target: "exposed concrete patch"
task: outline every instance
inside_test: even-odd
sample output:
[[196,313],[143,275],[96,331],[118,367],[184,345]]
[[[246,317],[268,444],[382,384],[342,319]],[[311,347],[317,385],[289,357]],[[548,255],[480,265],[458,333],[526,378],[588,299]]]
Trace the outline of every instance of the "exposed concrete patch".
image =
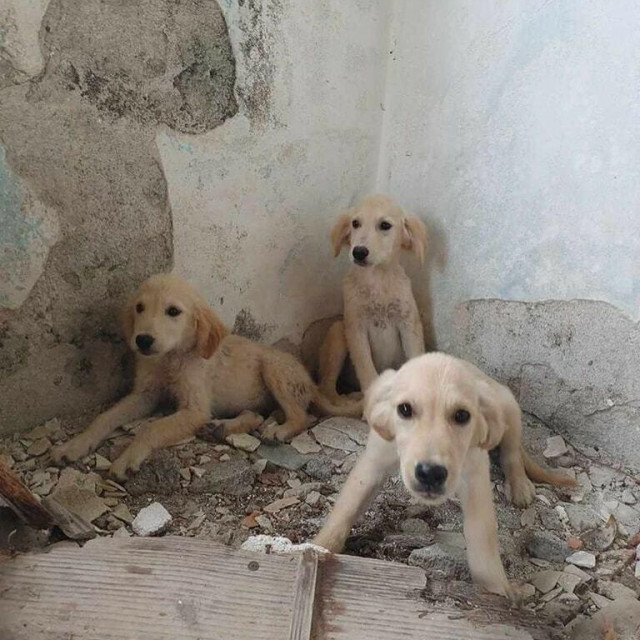
[[27,186],[14,175],[6,162],[5,149],[0,145],[0,228],[2,232],[0,236],[0,307],[11,309],[18,309],[26,298],[41,274],[51,246],[59,239],[59,226],[57,214],[47,207],[34,196]]
[[[0,384],[4,392],[0,410],[0,432],[24,427],[54,415],[76,413],[112,398],[122,381],[122,346],[118,337],[117,310],[124,296],[150,273],[168,269],[172,263],[172,219],[165,178],[155,145],[156,126],[163,124],[185,133],[207,132],[237,111],[233,90],[235,78],[234,62],[223,16],[215,0],[145,0],[135,3],[92,0],[51,0],[40,31],[46,68],[36,80],[0,91],[0,135],[10,169],[34,195],[26,219],[45,207],[58,213],[61,239],[50,251],[44,272],[18,311],[0,311]],[[38,268],[29,270],[28,284],[37,277]]]
[[486,372],[508,382],[519,398],[523,410],[533,414],[565,436],[574,445],[585,450],[597,448],[632,470],[640,470],[640,378],[637,371],[640,358],[640,328],[628,316],[607,303],[583,300],[530,303],[496,300],[474,300],[459,306],[455,313],[455,342],[457,354],[476,362]]
[[255,318],[251,315],[250,311],[246,309],[242,309],[236,316],[233,328],[233,333],[258,342],[262,341],[263,338],[270,328],[267,324],[258,323]]
[[50,0],[6,0],[0,8],[0,87],[26,80],[41,73],[44,63],[38,40],[41,22]]

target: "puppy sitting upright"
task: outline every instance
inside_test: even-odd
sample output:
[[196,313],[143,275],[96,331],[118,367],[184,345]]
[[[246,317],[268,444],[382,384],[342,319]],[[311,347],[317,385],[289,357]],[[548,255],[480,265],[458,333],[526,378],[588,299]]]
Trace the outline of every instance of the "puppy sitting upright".
[[116,427],[149,415],[160,401],[167,396],[177,402],[177,412],[149,423],[142,427],[131,444],[111,466],[111,474],[123,479],[129,470],[136,471],[154,449],[174,444],[193,435],[214,416],[226,433],[252,431],[263,422],[262,416],[253,412],[272,411],[278,404],[286,416],[285,424],[270,426],[263,434],[266,438],[289,439],[304,430],[308,423],[307,410],[311,402],[327,414],[361,417],[361,403],[334,405],[320,393],[301,363],[289,354],[230,333],[194,288],[175,276],[160,274],[145,281],[123,308],[123,326],[127,343],[136,355],[134,391],[100,416],[85,431],[54,451],[54,460],[76,460],[90,454]]
[[319,385],[324,394],[335,399],[337,395],[336,384],[348,355],[351,358],[361,389],[366,390],[379,373],[389,368],[397,368],[408,359],[425,352],[423,328],[408,276],[400,262],[400,254],[403,249],[412,251],[421,263],[424,259],[427,236],[425,225],[416,217],[407,215],[396,203],[386,196],[377,195],[365,198],[361,203],[341,216],[334,226],[331,235],[335,256],[339,255],[343,247],[348,247],[353,265],[344,280],[343,290],[344,304],[344,320],[335,323],[328,332],[319,354]]
[[341,551],[353,524],[387,477],[399,467],[403,482],[411,494],[426,504],[438,504],[455,495],[461,499],[468,561],[473,579],[488,590],[499,594],[510,595],[510,589],[499,554],[496,518],[492,498],[488,451],[498,446],[511,500],[520,507],[531,503],[536,492],[528,477],[560,486],[575,486],[575,481],[567,476],[546,471],[530,460],[521,445],[521,414],[519,406],[510,391],[467,362],[439,353],[430,353],[411,360],[396,372],[388,370],[376,380],[365,395],[365,416],[371,427],[367,448],[348,478],[330,516],[314,542],[334,552]]

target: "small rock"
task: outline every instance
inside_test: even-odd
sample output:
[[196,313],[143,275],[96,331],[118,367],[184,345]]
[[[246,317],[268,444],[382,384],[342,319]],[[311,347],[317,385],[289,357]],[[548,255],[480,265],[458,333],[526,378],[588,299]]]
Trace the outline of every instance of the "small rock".
[[598,580],[596,587],[598,593],[612,600],[627,599],[637,600],[638,596],[636,592],[628,587],[618,582],[602,580]]
[[155,502],[140,510],[132,523],[132,528],[135,534],[142,537],[158,535],[164,532],[168,528],[172,521],[172,516],[160,503]]
[[416,518],[411,518],[401,523],[400,528],[402,532],[410,535],[419,536],[426,536],[430,535],[430,528],[428,524],[424,521]]
[[565,510],[572,530],[578,533],[596,527],[600,524],[601,520],[597,513],[590,506],[579,504],[567,504]]
[[259,459],[254,462],[252,466],[253,466],[254,470],[258,476],[262,474],[265,470],[268,463],[268,460],[264,459]]
[[530,600],[535,597],[536,593],[535,587],[531,584],[525,583],[518,588],[518,593],[522,601],[526,602]]
[[624,479],[624,474],[610,468],[597,465],[592,465],[589,471],[589,475],[592,485],[601,488],[610,486],[616,479]]
[[322,448],[312,437],[309,432],[305,431],[293,439],[290,444],[297,452],[304,455],[321,452]]
[[324,420],[321,424],[328,427],[332,428],[345,434],[352,440],[362,447],[366,445],[369,434],[369,427],[367,423],[357,419],[338,416]]
[[587,592],[590,599],[593,603],[597,607],[601,609],[610,605],[613,601],[599,594],[592,592]]
[[272,446],[262,444],[256,451],[257,455],[267,460],[273,464],[279,467],[294,471],[301,469],[309,460],[309,456],[304,456],[300,454],[290,445],[285,444]]
[[128,508],[124,503],[120,503],[113,509],[112,514],[118,519],[128,524],[132,523],[134,519]]
[[565,593],[560,595],[557,599],[547,605],[544,610],[547,617],[552,621],[565,625],[573,619],[581,608],[581,602],[578,597],[571,593]]
[[543,595],[540,599],[543,602],[549,602],[560,595],[563,592],[562,587],[558,587],[554,589]]
[[307,463],[304,469],[309,476],[323,482],[330,481],[333,474],[333,469],[334,469],[332,460],[326,455],[313,456]]
[[180,468],[179,472],[181,477],[188,483],[191,479],[191,472],[189,468]]
[[212,461],[212,460],[211,456],[207,455],[200,455],[198,459],[198,464],[203,465],[204,465]]
[[114,539],[115,538],[126,538],[131,537],[131,533],[127,530],[125,526],[118,528],[113,534]]
[[522,527],[528,528],[532,527],[535,523],[536,519],[536,511],[534,507],[530,507],[523,511],[520,519]]
[[574,593],[575,588],[582,583],[582,578],[579,576],[571,573],[565,572],[561,572],[558,579],[558,585],[567,593]]
[[580,550],[582,549],[584,545],[583,541],[579,538],[575,537],[572,536],[567,539],[567,543],[571,550],[576,551]]
[[567,523],[569,520],[568,515],[565,509],[562,505],[558,505],[554,507],[554,511],[562,523]]
[[255,511],[244,518],[241,522],[241,526],[249,529],[258,527],[259,525],[256,519],[260,512]]
[[565,559],[566,562],[573,565],[584,568],[595,568],[596,564],[596,559],[595,555],[585,551],[577,551]]
[[205,472],[201,478],[194,478],[189,486],[189,491],[193,493],[223,493],[238,496],[250,493],[255,477],[255,470],[245,459],[235,459],[224,462],[213,461],[204,466]]
[[300,502],[299,498],[295,496],[288,497],[279,499],[264,507],[263,511],[270,514],[277,513],[283,509],[284,509],[299,503]]
[[219,459],[220,462],[226,462],[230,460],[231,458],[229,454],[224,453],[224,454],[221,455]]
[[431,546],[413,550],[410,555],[408,561],[408,565],[417,566],[437,573],[440,577],[452,579],[468,579],[469,575],[465,552],[461,549],[434,542]]
[[[448,547],[455,547],[466,551],[466,540],[463,533],[452,531],[443,531],[439,530],[435,532],[435,541]],[[422,534],[423,538],[431,537],[431,533],[428,531]]]
[[318,503],[321,498],[321,494],[316,491],[312,491],[306,496],[305,501],[309,506],[314,506]]
[[605,525],[584,533],[583,536],[584,543],[590,548],[600,552],[608,550],[614,543],[618,530],[616,521],[614,517],[611,515]]
[[40,456],[47,452],[51,448],[52,444],[48,438],[42,438],[37,440],[30,445],[27,450],[27,454],[31,456]]
[[536,558],[552,562],[564,562],[565,558],[570,555],[571,551],[566,543],[553,534],[545,531],[531,531],[527,543],[527,549],[530,555]]
[[356,452],[363,447],[342,430],[334,428],[331,423],[331,419],[317,425],[312,431],[317,442],[324,446],[343,451]]
[[142,466],[139,471],[126,482],[126,490],[135,497],[148,493],[155,495],[167,495],[180,491],[180,462],[174,454],[165,448],[154,453]]
[[552,436],[554,437],[547,438],[547,444],[546,448],[543,453],[543,457],[550,459],[559,457],[567,453],[568,448],[562,436]]
[[256,517],[256,521],[261,528],[267,531],[273,531],[274,529],[270,519],[267,515],[264,514]]
[[637,500],[632,490],[628,488],[623,491],[621,498],[622,502],[628,505],[632,505],[636,504]]
[[206,471],[204,468],[191,466],[192,467],[189,467],[190,472],[196,477],[198,478],[202,478]]
[[105,457],[101,455],[96,453],[95,456],[95,460],[94,471],[107,471],[111,465],[111,461]]
[[544,595],[554,589],[558,583],[561,572],[550,570],[538,572],[529,580],[536,588],[539,591]]
[[251,453],[260,447],[261,443],[259,439],[246,433],[238,433],[236,434],[232,434],[226,437],[226,442],[237,449]]
[[564,567],[563,573],[565,573],[576,576],[580,579],[580,584],[588,582],[592,580],[592,576],[578,567],[574,565],[568,565]]

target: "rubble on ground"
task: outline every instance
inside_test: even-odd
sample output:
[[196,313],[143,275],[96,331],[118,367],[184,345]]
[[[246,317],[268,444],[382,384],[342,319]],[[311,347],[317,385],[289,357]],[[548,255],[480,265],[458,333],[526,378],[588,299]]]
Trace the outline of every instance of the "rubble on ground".
[[[195,439],[157,452],[123,486],[108,477],[108,465],[125,449],[141,422],[119,430],[93,454],[62,469],[51,465],[51,449],[84,425],[52,420],[26,433],[0,439],[0,459],[15,470],[37,496],[53,496],[73,512],[92,522],[98,534],[119,536],[171,534],[207,538],[239,547],[245,543],[251,548],[282,544],[287,548],[309,541],[321,526],[367,439],[367,426],[358,420],[331,418],[320,422],[288,444],[261,443],[256,434],[242,434],[216,444]],[[586,457],[531,416],[525,416],[526,446],[535,458],[576,478],[579,487],[565,490],[537,484],[535,502],[524,510],[510,505],[497,458],[492,456],[492,476],[501,550],[509,578],[517,585],[523,605],[555,621],[567,638],[602,638],[604,626],[622,615],[616,637],[623,640],[626,630],[640,627],[640,481],[602,457]],[[413,564],[451,579],[469,580],[459,502],[453,500],[434,508],[413,502],[398,478],[391,478],[353,531],[346,552]],[[16,536],[6,533],[4,541],[21,548]]]

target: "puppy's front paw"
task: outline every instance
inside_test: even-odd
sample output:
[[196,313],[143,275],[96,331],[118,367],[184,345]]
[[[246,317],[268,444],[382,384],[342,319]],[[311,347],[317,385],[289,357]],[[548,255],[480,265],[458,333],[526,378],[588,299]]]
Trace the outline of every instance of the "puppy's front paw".
[[266,440],[269,440],[281,442],[287,442],[300,433],[300,428],[285,422],[284,424],[280,425],[276,423],[269,423],[261,432],[262,437]]
[[342,551],[349,532],[338,532],[323,528],[312,541],[312,543],[323,548],[332,553],[339,553]]
[[93,449],[91,441],[81,434],[66,443],[65,443],[54,448],[51,453],[52,459],[58,465],[64,461],[74,462],[88,455]]
[[206,441],[220,443],[225,441],[226,431],[225,423],[222,421],[211,421],[199,429],[196,434],[199,438]]
[[150,451],[141,446],[132,444],[114,461],[110,467],[109,472],[112,476],[121,481],[126,480],[129,471],[136,472],[139,470],[142,463],[148,456]]
[[508,497],[512,503],[519,507],[525,507],[531,504],[535,497],[535,487],[528,477],[523,475],[509,480],[506,484],[506,491]]

